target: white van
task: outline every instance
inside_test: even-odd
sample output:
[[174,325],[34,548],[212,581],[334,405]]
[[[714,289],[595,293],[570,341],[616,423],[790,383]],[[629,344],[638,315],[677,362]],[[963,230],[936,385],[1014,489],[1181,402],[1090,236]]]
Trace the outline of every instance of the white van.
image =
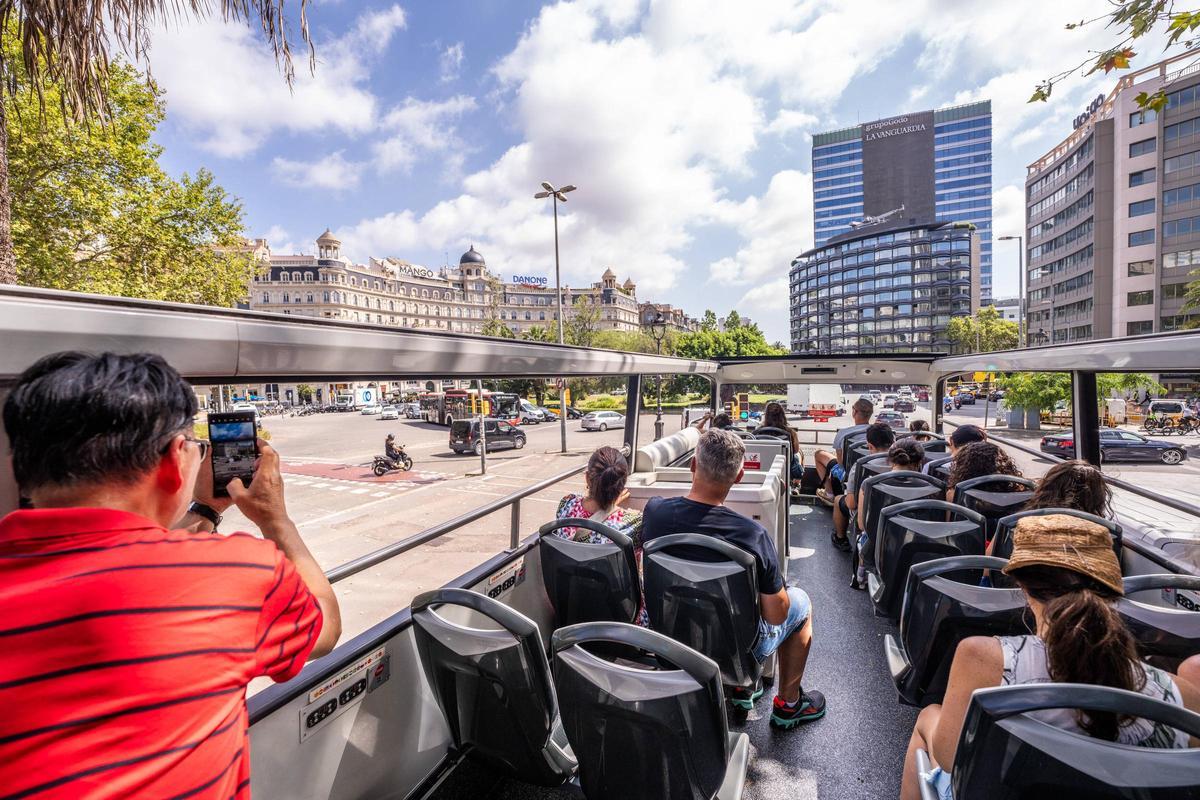
[[1186,409],[1183,401],[1179,400],[1165,399],[1159,399],[1150,401],[1148,411],[1149,415],[1161,417],[1168,417],[1177,419],[1183,415]]
[[536,424],[545,421],[545,416],[543,412],[535,406],[526,400],[522,399],[520,405],[519,419],[522,424]]

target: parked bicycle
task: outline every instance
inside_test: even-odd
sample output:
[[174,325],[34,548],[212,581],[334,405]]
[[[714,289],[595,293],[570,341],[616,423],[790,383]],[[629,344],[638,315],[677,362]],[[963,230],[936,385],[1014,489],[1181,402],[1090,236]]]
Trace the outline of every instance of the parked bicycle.
[[1167,436],[1176,433],[1177,429],[1175,421],[1169,417],[1147,416],[1143,424],[1142,429],[1148,433]]

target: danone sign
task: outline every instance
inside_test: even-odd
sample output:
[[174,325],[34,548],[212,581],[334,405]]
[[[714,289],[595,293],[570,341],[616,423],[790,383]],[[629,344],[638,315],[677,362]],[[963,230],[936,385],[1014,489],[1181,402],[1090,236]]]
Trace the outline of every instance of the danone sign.
[[864,141],[872,141],[878,139],[913,133],[926,130],[928,126],[923,122],[912,121],[909,116],[902,116],[871,123],[864,126]]
[[521,275],[513,275],[511,278],[511,283],[517,285],[531,286],[544,288],[548,286],[548,279],[543,276]]

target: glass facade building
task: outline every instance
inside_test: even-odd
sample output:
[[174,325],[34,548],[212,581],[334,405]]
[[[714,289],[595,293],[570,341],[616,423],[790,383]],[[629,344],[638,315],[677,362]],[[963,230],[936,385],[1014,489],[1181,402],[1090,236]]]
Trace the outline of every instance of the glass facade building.
[[980,238],[979,284],[982,304],[989,305],[992,293],[992,133],[990,100],[935,111],[913,113],[814,136],[812,158],[814,189],[814,243],[819,248],[836,236],[852,231],[849,223],[905,206],[903,217],[919,220],[948,219],[974,223]]
[[824,244],[793,259],[789,275],[791,348],[796,353],[815,352],[824,353],[951,352],[946,330],[952,317],[969,315],[980,305],[973,275],[979,266],[980,240],[971,224],[942,222],[924,225],[875,225],[830,239]]

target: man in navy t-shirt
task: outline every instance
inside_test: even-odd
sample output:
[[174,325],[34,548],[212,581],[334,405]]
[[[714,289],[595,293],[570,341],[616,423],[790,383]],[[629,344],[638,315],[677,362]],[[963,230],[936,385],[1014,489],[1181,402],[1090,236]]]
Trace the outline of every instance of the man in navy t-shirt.
[[[795,587],[787,587],[782,577],[775,545],[763,526],[723,505],[731,487],[742,479],[745,448],[740,438],[728,431],[713,429],[702,434],[691,465],[693,480],[691,491],[684,497],[652,498],[646,505],[643,516],[643,537],[645,541],[676,533],[698,533],[713,536],[745,550],[755,557],[761,617],[753,655],[761,662],[777,651],[779,656],[778,693],[774,700],[771,724],[775,727],[789,729],[824,716],[826,703],[820,692],[802,690],[801,682],[811,643],[811,603],[806,593]],[[763,690],[757,686],[753,691],[735,690],[730,701],[742,708],[751,709]]]

